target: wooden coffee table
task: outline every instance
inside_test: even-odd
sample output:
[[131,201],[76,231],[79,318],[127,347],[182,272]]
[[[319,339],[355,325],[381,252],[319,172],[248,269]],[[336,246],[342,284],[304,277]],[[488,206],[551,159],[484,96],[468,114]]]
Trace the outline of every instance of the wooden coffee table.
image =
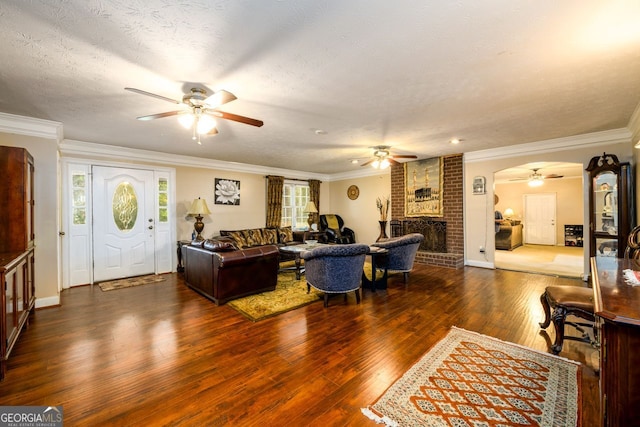
[[326,245],[321,243],[316,243],[310,244],[304,243],[306,244],[302,244],[280,247],[279,249],[280,253],[290,255],[295,257],[295,267],[289,267],[281,268],[280,271],[286,271],[295,270],[296,274],[296,280],[300,280],[301,276],[305,271],[304,267],[301,262],[301,258],[300,256],[302,252],[311,250],[311,249],[322,246]]

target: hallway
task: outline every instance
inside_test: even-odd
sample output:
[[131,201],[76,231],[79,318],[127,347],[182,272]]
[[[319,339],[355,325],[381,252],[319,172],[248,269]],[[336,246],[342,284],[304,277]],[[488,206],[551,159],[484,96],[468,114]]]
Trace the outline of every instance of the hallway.
[[495,255],[495,267],[498,269],[554,275],[563,277],[582,278],[584,273],[584,248],[580,247],[550,246],[542,245],[523,245],[511,251],[501,250],[496,250]]

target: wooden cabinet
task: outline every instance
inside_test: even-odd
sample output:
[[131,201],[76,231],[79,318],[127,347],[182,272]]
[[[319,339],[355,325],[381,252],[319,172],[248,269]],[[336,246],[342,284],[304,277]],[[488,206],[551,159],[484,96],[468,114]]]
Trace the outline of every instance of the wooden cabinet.
[[0,146],[0,169],[3,173],[2,179],[3,183],[0,187],[0,219],[0,252],[7,252],[22,251],[33,246],[34,238],[34,170],[34,159],[25,148]]
[[590,247],[590,256],[601,257],[623,257],[631,227],[632,215],[632,207],[630,203],[632,199],[632,188],[631,167],[629,163],[620,163],[615,155],[603,153],[603,155],[592,158],[586,170],[589,172],[590,178],[589,207],[590,211],[589,229]]
[[28,323],[29,315],[35,305],[34,248],[21,252],[10,252],[0,254],[0,284],[2,291],[0,295],[0,300],[2,304],[1,312],[0,333],[0,380],[4,378],[6,371],[6,363],[12,349],[18,338],[20,332]]
[[594,306],[598,327],[598,337],[600,344],[600,399],[601,425],[614,427],[621,426],[629,427],[640,426],[640,418],[637,414],[637,410],[640,406],[640,344],[640,288],[626,284],[622,273],[625,269],[640,270],[640,261],[610,257],[591,257],[592,281],[594,292]]
[[29,315],[35,305],[34,250],[34,175],[35,171],[33,158],[25,148],[0,146],[0,167],[3,172],[3,183],[0,187],[0,251],[0,296],[2,307],[0,311],[0,379],[4,378],[7,359],[22,329],[28,323]]

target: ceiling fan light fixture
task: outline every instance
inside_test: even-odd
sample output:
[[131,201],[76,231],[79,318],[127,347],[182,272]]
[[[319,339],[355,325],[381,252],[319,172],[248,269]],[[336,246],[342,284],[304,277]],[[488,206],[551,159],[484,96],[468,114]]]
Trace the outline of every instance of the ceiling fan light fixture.
[[195,120],[195,116],[191,113],[182,113],[178,115],[178,120],[181,126],[182,126],[186,129],[190,129],[192,126]]
[[528,184],[531,187],[539,187],[543,185],[543,177],[537,174],[535,174],[530,177]]
[[380,161],[381,160],[377,159],[373,161],[372,164],[371,164],[374,169],[378,169],[380,166]]
[[217,125],[216,120],[211,117],[207,115],[200,115],[198,118],[196,126],[197,126],[197,134],[206,134],[212,130]]
[[380,162],[380,169],[385,169],[389,167],[390,165],[389,159],[385,158]]

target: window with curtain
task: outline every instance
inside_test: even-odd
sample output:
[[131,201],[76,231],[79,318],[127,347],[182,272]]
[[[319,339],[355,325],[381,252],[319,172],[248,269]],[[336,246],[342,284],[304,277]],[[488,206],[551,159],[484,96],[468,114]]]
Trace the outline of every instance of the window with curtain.
[[310,189],[308,183],[296,182],[293,181],[289,182],[285,181],[283,187],[282,216],[281,227],[290,226],[294,229],[306,229],[308,226],[308,213],[303,211],[310,199]]

